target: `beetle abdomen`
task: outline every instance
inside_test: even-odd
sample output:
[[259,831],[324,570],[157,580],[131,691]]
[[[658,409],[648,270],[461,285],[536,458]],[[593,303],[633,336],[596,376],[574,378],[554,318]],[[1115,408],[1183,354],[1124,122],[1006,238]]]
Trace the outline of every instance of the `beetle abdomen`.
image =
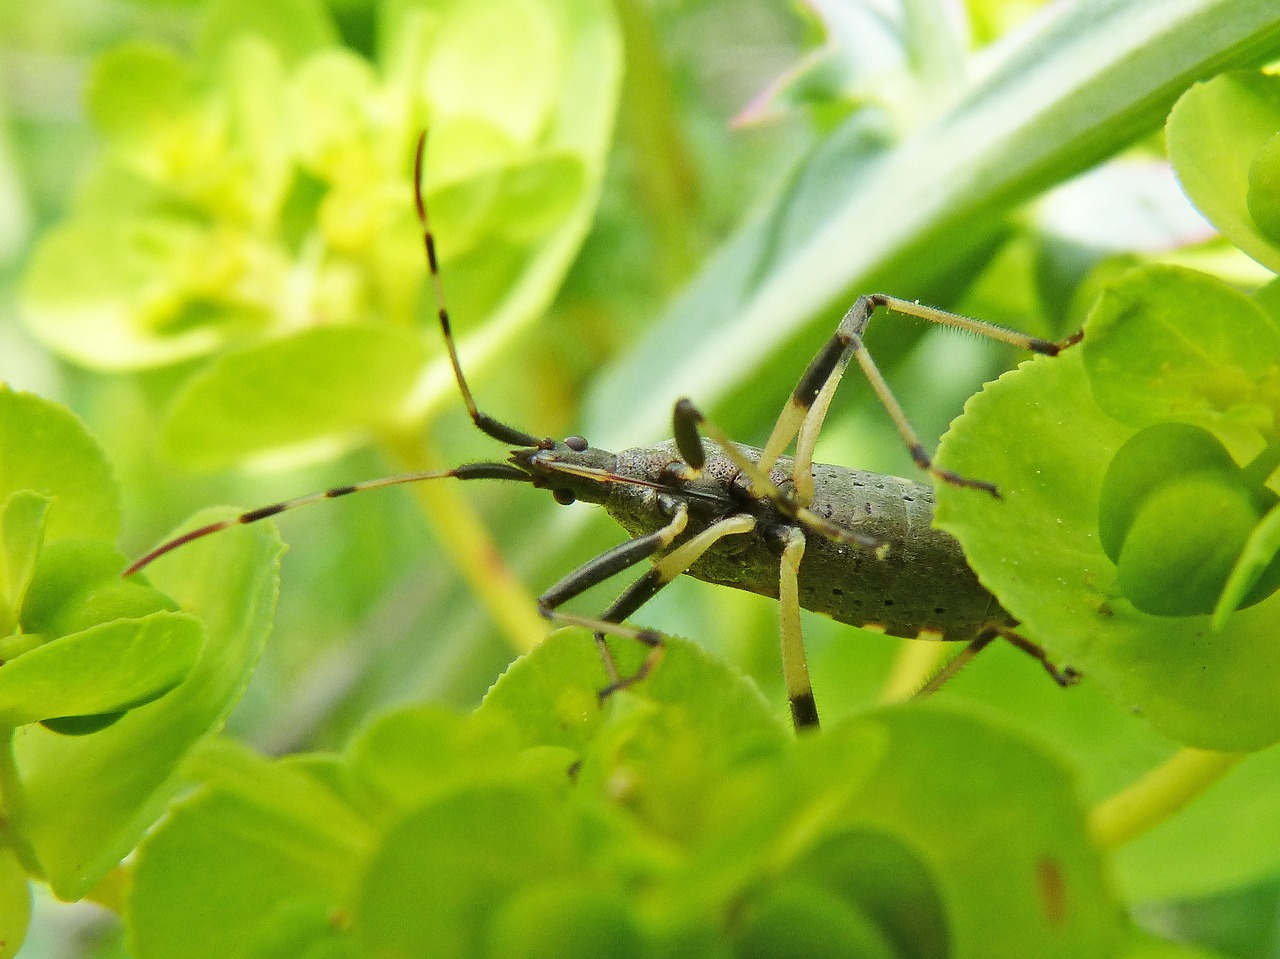
[[[871,535],[889,547],[884,559],[861,547],[833,542],[817,532],[809,532],[799,576],[801,606],[847,624],[880,630],[892,636],[970,642],[989,625],[1014,623],[969,567],[957,540],[932,526],[934,497],[931,487],[903,479],[832,465],[814,464],[815,498],[808,508],[837,525]],[[687,484],[690,521],[686,536],[694,534],[722,516],[741,511],[756,516],[757,528],[754,534],[724,537],[686,572],[695,578],[776,598],[778,594],[780,531],[792,524],[767,501],[747,496],[736,467],[712,445],[706,444],[707,463],[702,477]],[[614,518],[635,535],[661,520],[652,492],[633,487],[618,498],[626,502],[605,504]],[[644,472],[652,482],[664,458],[674,461],[679,457],[666,442],[651,449],[627,451],[619,456],[619,473]],[[788,485],[792,462],[784,457],[771,473],[776,484]],[[644,518],[640,500],[647,500],[654,517]],[[755,460],[760,451],[739,446]]]

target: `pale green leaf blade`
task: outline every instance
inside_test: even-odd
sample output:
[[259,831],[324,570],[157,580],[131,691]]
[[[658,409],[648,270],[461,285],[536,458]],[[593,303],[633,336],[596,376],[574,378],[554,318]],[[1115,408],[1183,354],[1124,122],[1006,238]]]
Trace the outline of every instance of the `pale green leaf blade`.
[[1167,131],[1168,154],[1181,184],[1195,205],[1230,241],[1270,269],[1280,271],[1280,241],[1263,232],[1250,213],[1248,197],[1250,165],[1280,128],[1280,77],[1254,72],[1227,73],[1191,88],[1177,103],[1169,116]]
[[28,876],[11,848],[0,849],[0,959],[12,959],[22,947],[30,923],[32,908],[32,898]]
[[17,615],[35,570],[44,535],[51,498],[29,490],[14,490],[0,505],[0,635],[7,635],[17,623]]
[[175,774],[192,747],[219,729],[246,685],[269,632],[276,595],[280,541],[272,529],[260,526],[236,528],[160,559],[148,571],[152,581],[203,622],[208,633],[199,661],[184,683],[161,700],[128,712],[117,724],[90,736],[63,737],[33,725],[18,730],[16,746],[19,765],[27,790],[29,812],[22,830],[36,848],[54,889],[65,899],[77,899],[137,843],[176,787]]
[[[1122,933],[1101,858],[1089,841],[1085,814],[1076,795],[1072,773],[1042,747],[975,713],[925,704],[883,711],[851,724],[853,729],[864,724],[887,733],[887,744],[876,768],[848,804],[850,823],[882,831],[920,856],[945,908],[946,952],[957,959],[1110,956]],[[864,903],[895,904],[899,883],[884,876],[864,893]],[[917,931],[905,910],[899,954],[937,954],[927,949],[902,948]],[[839,876],[850,852],[836,843],[824,868]],[[858,884],[856,875],[845,872],[844,883]]]
[[1090,314],[1087,341],[1081,348],[1095,399],[1109,415],[1135,428],[1172,420],[1202,426],[1235,449],[1258,448],[1259,434],[1274,430],[1272,403],[1280,378],[1280,325],[1252,299],[1212,276],[1181,268],[1154,266],[1131,271],[1104,291]]
[[973,398],[943,440],[938,459],[950,469],[996,483],[1002,500],[945,487],[938,491],[937,523],[958,538],[978,576],[1020,622],[1026,635],[1043,644],[1057,662],[1074,666],[1122,706],[1143,715],[1158,731],[1188,745],[1230,751],[1262,748],[1280,738],[1280,651],[1273,640],[1280,603],[1276,597],[1235,614],[1223,632],[1213,632],[1209,616],[1152,616],[1138,612],[1115,591],[1115,567],[1102,550],[1098,537],[1099,490],[1108,464],[1133,431],[1107,416],[1093,399],[1080,351],[1074,350],[1052,359],[1037,359],[1004,376]]
[[118,533],[120,518],[117,484],[100,447],[72,412],[32,394],[13,391],[0,385],[0,496],[7,497],[16,490],[29,490],[53,500],[44,533],[45,542],[72,536],[92,536],[110,539]]
[[[1280,53],[1280,19],[1270,5],[1249,0],[1178,0],[1154,5],[1118,0],[1087,0],[1051,6],[984,54],[990,70],[958,94],[951,108],[882,155],[875,164],[853,167],[819,151],[800,180],[725,246],[727,251],[755,245],[753,280],[740,279],[753,265],[728,254],[712,261],[637,348],[597,382],[587,402],[586,436],[648,438],[665,434],[673,400],[686,394],[707,406],[749,378],[794,336],[818,326],[830,329],[858,294],[882,289],[910,299],[951,283],[1001,234],[1007,214],[1042,190],[1101,160],[1161,124],[1176,97],[1196,78],[1235,65],[1249,65]],[[804,208],[810,220],[790,234],[784,232],[796,211]],[[778,236],[787,242],[776,250],[768,242]],[[871,125],[858,115],[849,124]],[[844,171],[835,180],[824,171]]]
[[175,399],[165,429],[164,442],[167,453],[185,466],[201,469],[225,468],[255,456],[328,443],[340,446],[398,420],[427,355],[422,339],[417,333],[381,327],[319,327],[223,356],[190,380]]
[[155,699],[177,686],[189,673],[198,656],[204,637],[202,625],[193,616],[162,611],[134,620],[114,620],[51,641],[6,663],[0,673],[0,724],[15,727],[51,718],[99,715],[118,712]]
[[326,5],[315,0],[276,0],[267,4],[244,0],[215,0],[203,22],[199,43],[201,55],[211,60],[223,55],[227,48],[246,36],[254,36],[266,41],[290,64],[300,61],[309,55],[336,45],[338,36]]
[[[128,909],[131,953],[141,959],[210,959],[253,954],[252,948],[293,931],[298,948],[335,934],[332,922],[309,922],[311,916],[328,917],[345,908],[371,839],[361,821],[333,798],[325,787],[292,762],[271,763],[243,748],[223,745],[220,763],[232,762],[251,784],[235,783],[231,789],[216,781],[189,799],[172,806],[164,823],[140,847]],[[321,809],[335,815],[328,819],[314,814]]]

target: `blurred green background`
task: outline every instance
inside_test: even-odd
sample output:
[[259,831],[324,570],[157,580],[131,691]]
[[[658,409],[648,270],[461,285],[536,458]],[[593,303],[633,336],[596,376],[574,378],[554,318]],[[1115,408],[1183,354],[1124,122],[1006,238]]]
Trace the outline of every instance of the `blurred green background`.
[[[991,131],[991,150],[1016,152],[1017,169],[976,169],[989,194],[944,178],[920,133],[939,121],[938,154],[969,140],[962,123],[1008,112],[993,96],[951,109],[967,86],[1036,46],[1014,42],[1043,4],[1034,2],[786,4],[773,0],[619,0],[613,5],[627,62],[596,209],[581,200],[585,238],[548,306],[469,350],[468,335],[484,327],[471,278],[484,279],[483,244],[443,272],[472,385],[484,410],[538,436],[583,432],[596,445],[619,450],[660,439],[669,406],[687,391],[745,443],[761,443],[802,368],[863,282],[1050,337],[1080,325],[1095,273],[1138,253],[1205,265],[1244,285],[1263,283],[1266,272],[1220,242],[1184,199],[1162,159],[1159,126],[1178,85],[1172,78],[1145,112],[1116,107],[1097,137],[1073,131],[1065,114],[1046,132],[1027,122]],[[0,3],[0,380],[69,404],[106,446],[126,492],[125,552],[139,555],[199,507],[228,502],[245,508],[429,461],[440,465],[503,457],[501,446],[474,431],[446,382],[405,432],[372,428],[324,448],[243,458],[242,468],[194,469],[157,442],[183,383],[207,357],[113,372],[60,358],[34,333],[23,283],[39,241],[92,191],[105,147],[87,112],[85,88],[100,56],[123,42],[156,41],[186,55],[197,47],[209,12],[201,1]],[[461,533],[432,524],[408,490],[389,490],[289,515],[279,523],[288,543],[276,633],[230,730],[268,754],[340,746],[366,717],[391,704],[427,700],[472,707],[527,638],[502,627],[447,558]],[[977,698],[1055,743],[1080,765],[1083,794],[1098,800],[1173,750],[1171,745],[1086,687],[1065,698],[1015,652],[995,648],[946,695]],[[561,508],[536,490],[476,482],[460,492],[527,593],[513,599],[528,612],[528,599],[624,535],[591,507]],[[920,434],[931,448],[974,390],[1019,358],[1006,348],[882,318],[869,343]],[[638,621],[703,643],[753,676],[782,711],[774,602],[681,579],[644,610]],[[1153,927],[1248,957],[1278,955],[1276,879],[1228,875],[1200,894],[1138,908]],[[899,642],[806,616],[804,628],[823,719],[835,720],[875,701]],[[836,399],[818,458],[910,477],[913,467],[887,419],[852,374]],[[44,905],[24,956],[124,955],[111,923],[91,908]],[[330,0],[340,44],[366,57],[378,50],[378,3]],[[866,212],[840,243],[814,243],[831,216]],[[410,217],[407,148],[388,203]],[[610,583],[574,607],[598,612],[621,587]],[[1120,151],[1120,158],[1043,196],[1040,192]],[[440,355],[427,308],[416,304],[430,352]],[[421,257],[410,231],[394,266]],[[932,213],[932,197],[973,197]],[[902,159],[898,194],[884,161]],[[808,275],[791,265],[802,248]]]

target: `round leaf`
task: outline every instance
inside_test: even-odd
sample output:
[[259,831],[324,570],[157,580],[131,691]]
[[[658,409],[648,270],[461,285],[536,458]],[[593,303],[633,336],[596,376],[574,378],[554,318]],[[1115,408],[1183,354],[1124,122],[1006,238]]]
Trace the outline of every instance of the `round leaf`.
[[605,956],[621,959],[640,959],[647,954],[628,899],[617,889],[570,882],[539,884],[522,891],[505,903],[492,920],[486,933],[487,947],[482,954],[493,959],[593,959]]
[[110,621],[55,640],[20,656],[0,667],[0,723],[11,728],[50,718],[96,715],[124,710],[155,700],[177,686],[189,673],[198,656],[204,636],[200,622],[190,615],[161,611],[139,619]]
[[117,485],[100,447],[71,411],[32,394],[16,392],[0,384],[0,497],[6,498],[17,490],[30,490],[53,500],[44,531],[45,542],[72,536],[115,538],[120,522]]
[[1094,401],[1079,349],[1054,358],[1033,361],[1004,376],[972,398],[943,441],[938,460],[951,470],[993,481],[1002,492],[1001,501],[946,487],[938,489],[938,523],[958,538],[980,579],[1022,623],[1020,631],[1043,644],[1057,662],[1074,666],[1123,706],[1145,716],[1159,731],[1186,744],[1221,750],[1257,749],[1280,739],[1280,649],[1274,641],[1280,605],[1276,597],[1233,615],[1226,629],[1214,633],[1208,617],[1148,617],[1121,598],[1115,584],[1115,567],[1102,550],[1098,534],[1099,493],[1106,468],[1133,431],[1107,416]]
[[1273,243],[1280,245],[1280,133],[1276,133],[1263,147],[1251,164],[1249,170],[1247,203],[1250,215],[1258,229]]
[[[296,951],[280,955],[299,955],[332,935],[332,924],[315,921],[343,907],[369,838],[349,811],[337,810],[325,789],[289,767],[255,758],[249,763],[252,789],[235,791],[213,787],[171,807],[163,824],[145,840],[139,851],[129,903],[130,953],[140,959],[212,959],[249,954],[253,946],[272,956],[271,944],[289,939]],[[318,803],[335,814],[327,820],[298,813]]]
[[1088,319],[1088,333],[1081,349],[1095,399],[1110,416],[1137,428],[1171,420],[1198,425],[1219,437],[1240,458],[1258,452],[1259,433],[1274,430],[1274,407],[1280,391],[1280,323],[1253,300],[1212,276],[1177,267],[1153,266],[1130,271],[1103,292]]
[[1217,476],[1200,473],[1163,487],[1144,502],[1129,531],[1117,560],[1116,589],[1140,610],[1157,616],[1207,615],[1213,611],[1231,572],[1259,518],[1251,494]]
[[235,528],[157,560],[147,571],[151,581],[204,623],[207,637],[194,668],[180,686],[156,702],[134,709],[112,726],[92,736],[68,738],[32,725],[18,730],[15,747],[30,804],[22,827],[42,861],[52,888],[62,899],[76,900],[127,854],[151,825],[176,786],[175,773],[194,746],[220,727],[243,691],[269,633],[278,582],[279,538],[269,526]]
[[354,925],[359,938],[373,956],[477,955],[496,904],[525,883],[554,878],[567,872],[579,857],[581,840],[568,806],[541,789],[514,783],[463,788],[427,803],[390,831],[370,864],[358,900]]
[[1250,70],[1226,73],[1192,87],[1181,97],[1170,113],[1166,130],[1168,152],[1175,171],[1185,191],[1202,213],[1234,244],[1271,270],[1280,272],[1280,244],[1261,229],[1250,213],[1249,195],[1251,165],[1280,127],[1280,77]]
[[857,906],[842,899],[829,889],[811,884],[781,885],[770,891],[749,909],[738,932],[739,940],[738,954],[745,959],[781,959],[801,955],[815,959],[895,959],[899,954],[871,920]]
[[194,378],[176,398],[165,428],[164,443],[168,454],[189,468],[216,469],[238,464],[246,458],[324,442],[342,444],[376,427],[396,421],[428,355],[421,338],[417,333],[377,327],[320,327],[224,356]]
[[[859,721],[887,732],[888,742],[879,764],[849,804],[849,820],[897,839],[923,863],[946,910],[948,953],[953,959],[1109,956],[1120,935],[1118,916],[1098,854],[1092,848],[1071,772],[1039,747],[973,714],[932,706],[890,709]],[[937,955],[910,938],[920,931],[891,892],[904,874],[901,855],[876,855],[862,855],[864,865],[878,864],[879,881],[834,868],[827,873],[842,882],[862,884],[850,891],[883,930],[898,937],[898,955]],[[898,928],[890,921],[896,907]]]
[[[479,711],[500,714],[523,733],[527,745],[556,745],[580,751],[599,729],[605,717],[598,694],[610,682],[590,635],[575,628],[556,632],[534,650],[514,663],[491,688]],[[686,709],[692,721],[710,737],[731,745],[756,736],[764,742],[780,742],[787,734],[773,711],[753,683],[687,640],[667,636],[663,660],[648,678],[614,699],[628,695]],[[614,640],[612,644],[621,675],[633,675],[646,653],[640,643]]]

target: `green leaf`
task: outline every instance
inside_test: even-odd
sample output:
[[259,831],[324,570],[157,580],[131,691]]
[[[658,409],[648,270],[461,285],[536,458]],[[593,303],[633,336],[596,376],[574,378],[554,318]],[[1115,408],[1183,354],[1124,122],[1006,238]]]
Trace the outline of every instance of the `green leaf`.
[[1280,825],[1274,812],[1280,802],[1280,750],[1271,749],[1246,758],[1192,802],[1150,830],[1119,847],[1112,860],[1119,891],[1128,902],[1200,898],[1224,894],[1271,878],[1280,870]]
[[260,928],[257,940],[245,953],[246,959],[365,959],[363,955],[344,929],[336,927],[332,912],[318,903],[306,903],[283,910]]
[[1251,218],[1261,233],[1274,244],[1280,244],[1280,132],[1268,140],[1249,166],[1247,206]]
[[747,959],[784,959],[799,955],[822,959],[892,959],[899,954],[877,926],[854,904],[846,901],[828,888],[810,883],[790,883],[772,889],[748,909],[738,932],[738,954]]
[[[403,809],[413,808],[430,796],[455,784],[459,778],[509,771],[520,761],[518,733],[493,711],[466,718],[438,707],[419,707],[391,712],[378,717],[352,744],[348,752],[350,768],[363,787],[382,801]],[[574,759],[570,755],[563,760],[561,772],[568,769]]]
[[[889,734],[881,761],[847,805],[849,820],[898,839],[926,868],[946,909],[947,953],[954,958],[1110,956],[1120,935],[1118,917],[1098,854],[1092,849],[1070,771],[1038,747],[994,723],[965,712],[930,705],[888,710],[859,721]],[[893,896],[902,867],[880,856],[879,876],[836,868],[840,858],[826,864],[834,881],[850,884],[852,894],[897,942],[899,955],[938,954],[907,943],[921,932]],[[863,854],[860,861],[875,870],[878,857]],[[882,911],[898,907],[896,928]]]
[[1247,605],[1246,601],[1273,589],[1277,571],[1277,557],[1280,553],[1280,504],[1269,511],[1255,527],[1243,547],[1213,612],[1212,628],[1216,631],[1224,629],[1232,613],[1238,608]]
[[[590,637],[578,629],[557,631],[528,655],[517,660],[492,686],[477,715],[495,714],[520,731],[527,745],[553,745],[580,751],[596,735],[613,704],[633,698],[678,706],[711,741],[724,743],[726,751],[741,750],[743,742],[778,743],[787,737],[786,729],[754,684],[689,641],[667,636],[663,660],[645,681],[612,698],[603,710],[598,693],[610,682]],[[621,676],[633,675],[645,653],[640,643],[624,641],[612,642]]]
[[[1191,477],[1161,488],[1147,501],[1126,538],[1124,548],[1117,560],[1116,589],[1141,611],[1160,616],[1180,616],[1212,613],[1232,570],[1259,518],[1250,493],[1211,475]],[[1175,526],[1170,524],[1170,517],[1187,517],[1187,522]],[[1243,605],[1265,598],[1272,589],[1249,599]]]
[[28,810],[21,829],[37,851],[53,889],[63,899],[76,900],[133,848],[178,786],[175,773],[192,748],[221,725],[243,691],[269,633],[276,595],[280,541],[272,529],[259,526],[235,528],[158,560],[147,570],[154,583],[205,624],[207,638],[194,669],[181,685],[160,700],[130,711],[118,723],[94,735],[69,739],[35,726],[22,727],[17,733],[16,752],[27,794]]
[[[422,92],[432,106],[425,184],[429,192],[478,175],[467,203],[491,210],[485,225],[458,238],[439,228],[442,247],[459,251],[455,260],[442,250],[454,315],[472,319],[456,327],[469,372],[477,375],[513,335],[543,314],[589,228],[599,194],[621,83],[623,46],[612,6],[588,0],[505,0],[497,6],[454,1],[441,4],[406,0],[389,4],[380,24],[379,42],[395,72],[395,81]],[[446,375],[430,378],[418,398],[423,416],[456,401],[456,388]],[[521,77],[513,69],[535,48],[556,52],[556,59]],[[496,206],[501,189],[531,218],[529,225],[516,222],[510,210]],[[532,208],[536,196],[565,214],[551,227],[547,207]],[[441,145],[445,139],[469,144],[462,154],[453,154]],[[512,171],[501,185],[493,175],[496,160]],[[536,234],[540,240],[534,248],[508,242]],[[475,286],[480,291],[472,300],[457,296]],[[557,169],[569,176],[564,182],[550,182]],[[418,71],[424,69],[430,79],[424,84]]]
[[583,836],[569,806],[544,788],[516,782],[466,787],[426,803],[391,830],[369,865],[357,901],[354,930],[363,946],[375,956],[462,956],[478,954],[486,926],[499,903],[523,884],[569,874],[582,855]]
[[[1280,77],[1261,72],[1229,72],[1192,87],[1181,97],[1169,116],[1166,132],[1170,160],[1185,191],[1201,212],[1234,244],[1273,271],[1280,271],[1280,242],[1265,232],[1251,215],[1250,192],[1250,172],[1255,160],[1280,128]],[[1254,201],[1262,210],[1270,209],[1270,202],[1258,197]]]
[[[122,203],[113,208],[72,220],[45,234],[25,274],[22,294],[24,320],[37,338],[55,352],[89,369],[120,371],[175,363],[212,352],[234,336],[261,329],[266,321],[263,303],[235,296],[239,285],[245,281],[243,269],[254,251],[252,242],[236,230],[215,236],[192,210],[143,208],[140,212]],[[277,277],[273,273],[256,278],[265,285]]]
[[127,910],[131,953],[139,959],[224,959],[228,956],[278,954],[282,942],[292,941],[296,955],[334,955],[306,951],[328,938],[335,947],[342,940],[333,924],[334,913],[346,907],[372,838],[365,824],[321,783],[293,762],[270,762],[226,743],[219,748],[219,762],[236,772],[233,781],[219,777],[194,797],[172,805],[165,822],[140,846]]
[[1208,616],[1158,617],[1142,614],[1117,595],[1114,566],[1101,549],[1098,533],[1099,494],[1105,469],[1133,431],[1110,418],[1095,402],[1080,349],[1025,363],[972,398],[943,441],[938,460],[950,469],[996,483],[1003,497],[999,501],[948,487],[938,489],[937,523],[960,540],[971,566],[1021,624],[1020,630],[1046,647],[1057,662],[1074,666],[1121,705],[1145,717],[1158,731],[1188,745],[1228,751],[1258,749],[1280,738],[1280,652],[1273,641],[1280,604],[1275,597],[1234,615],[1225,631],[1214,633]]
[[251,0],[213,0],[204,19],[199,40],[199,50],[202,58],[210,62],[226,54],[227,49],[246,36],[255,36],[268,42],[285,63],[292,66],[310,55],[337,45],[338,37],[326,6],[315,0],[274,0],[269,4],[256,3]]
[[[1161,125],[1177,95],[1206,73],[1273,57],[1280,51],[1280,25],[1269,6],[1245,0],[1178,0],[1155,7],[1116,0],[1086,0],[1057,6],[986,53],[993,66],[956,91],[951,107],[876,158],[853,163],[842,149],[817,150],[782,195],[731,239],[631,353],[595,382],[586,402],[585,436],[659,437],[667,430],[672,400],[689,394],[705,408],[750,378],[794,336],[829,332],[857,295],[877,289],[938,302],[930,290],[950,290],[1003,234],[1008,213],[1047,187],[1073,176]],[[856,128],[884,133],[885,125],[858,113],[829,140],[849,139]]]
[[1192,944],[1164,941],[1143,930],[1135,927],[1130,933],[1129,939],[1121,953],[1122,959],[1228,959],[1226,953],[1204,949]]
[[1179,423],[1163,422],[1144,429],[1126,444],[1108,466],[1100,507],[1099,528],[1102,547],[1113,561],[1118,557],[1144,499],[1174,478],[1194,474],[1229,475],[1238,469],[1227,451],[1214,436],[1201,428]]
[[0,384],[0,496],[7,498],[17,490],[30,490],[53,501],[44,530],[45,542],[73,536],[90,536],[111,539],[118,533],[120,518],[117,485],[100,447],[71,411],[32,394],[16,392]]
[[[86,93],[89,118],[107,140],[112,150],[145,167],[152,158],[162,163],[169,150],[177,147],[171,138],[188,127],[182,120],[194,110],[193,75],[188,65],[172,49],[151,43],[134,42],[119,46],[103,55],[94,65]],[[159,173],[162,167],[152,167],[153,172]]]
[[55,640],[5,663],[0,672],[0,724],[13,727],[52,718],[97,715],[127,710],[156,699],[173,689],[189,674],[199,654],[204,637],[200,622],[188,614],[157,612],[140,619],[113,620]]
[[[1272,468],[1241,470],[1217,438],[1200,427],[1166,421],[1142,429],[1123,446],[1108,467],[1100,490],[1099,531],[1102,548],[1116,565],[1119,592],[1145,613],[1174,616],[1215,612],[1215,628],[1221,628],[1230,612],[1265,599],[1280,582],[1280,563],[1268,572],[1274,554],[1263,557],[1258,536],[1267,515],[1278,504],[1276,495],[1261,484],[1261,476]],[[1229,578],[1238,582],[1229,605],[1224,605]],[[1248,582],[1237,570],[1254,570]],[[1256,544],[1247,559],[1244,555],[1249,543]]]
[[376,327],[320,327],[224,356],[190,380],[174,402],[167,421],[163,441],[168,454],[187,467],[203,469],[225,468],[249,457],[323,444],[345,444],[369,431],[397,420],[425,362],[426,351],[418,333]]
[[49,545],[41,554],[21,612],[21,622],[24,632],[46,634],[47,638],[59,637],[120,618],[139,618],[160,610],[175,609],[172,599],[143,583],[119,578],[127,563],[124,558],[110,543],[93,539],[66,539]]
[[287,91],[290,132],[299,160],[314,172],[330,180],[340,179],[344,163],[350,163],[358,147],[376,138],[376,128],[366,109],[368,103],[378,95],[378,77],[370,62],[342,47],[315,53],[301,62],[290,77]]
[[431,117],[445,119],[455,116],[479,117],[503,130],[511,141],[525,146],[537,141],[562,96],[566,70],[565,29],[560,19],[579,5],[566,3],[546,4],[530,0],[492,0],[482,4],[455,2],[444,4],[446,12],[434,40],[425,82]]
[[647,955],[644,938],[633,915],[633,904],[618,888],[600,886],[579,880],[532,885],[505,902],[489,924],[483,956],[515,959],[590,959],[606,956],[618,959],[640,959]]
[[32,577],[43,541],[51,498],[29,490],[15,490],[9,494],[0,507],[0,636],[10,634],[17,625],[18,615]]
[[1088,335],[1082,349],[1093,393],[1099,405],[1112,417],[1135,428],[1171,421],[1198,425],[1219,437],[1238,456],[1256,454],[1263,436],[1276,430],[1275,411],[1280,400],[1280,323],[1253,300],[1211,276],[1178,267],[1149,266],[1128,273],[1105,290],[1088,318]]

